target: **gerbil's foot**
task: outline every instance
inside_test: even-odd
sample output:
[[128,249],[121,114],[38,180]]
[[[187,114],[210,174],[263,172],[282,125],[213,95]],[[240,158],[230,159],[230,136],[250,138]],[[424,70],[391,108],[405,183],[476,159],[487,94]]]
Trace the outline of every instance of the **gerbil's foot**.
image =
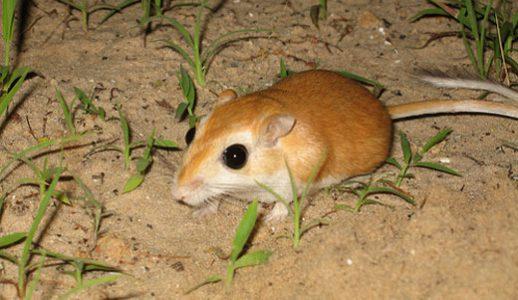
[[213,214],[214,214],[217,212],[219,205],[219,201],[212,201],[214,202],[209,202],[203,206],[199,208],[198,208],[192,213],[193,217],[198,218]]
[[276,222],[281,221],[286,218],[289,212],[287,207],[286,207],[284,203],[278,202],[276,202],[273,208],[267,216],[266,215],[265,221],[269,223],[272,222]]

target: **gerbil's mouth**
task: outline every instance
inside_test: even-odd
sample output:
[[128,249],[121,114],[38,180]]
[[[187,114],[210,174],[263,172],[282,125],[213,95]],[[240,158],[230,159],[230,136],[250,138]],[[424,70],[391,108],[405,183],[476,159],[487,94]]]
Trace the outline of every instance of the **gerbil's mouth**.
[[189,204],[182,199],[178,200],[176,200],[176,204],[177,203],[184,206],[193,207],[193,206]]

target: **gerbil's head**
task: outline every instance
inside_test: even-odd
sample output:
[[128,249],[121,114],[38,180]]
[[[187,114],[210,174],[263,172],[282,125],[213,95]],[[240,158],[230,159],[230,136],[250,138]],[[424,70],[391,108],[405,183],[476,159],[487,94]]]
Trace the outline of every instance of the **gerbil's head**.
[[255,196],[260,196],[262,201],[272,201],[264,198],[272,198],[270,194],[257,185],[257,181],[263,183],[274,189],[278,187],[288,187],[286,172],[282,147],[282,138],[291,132],[296,122],[294,117],[282,112],[282,106],[274,100],[264,97],[257,93],[238,98],[235,92],[231,90],[226,90],[219,95],[217,104],[213,111],[198,124],[195,135],[185,155],[182,166],[178,170],[173,188],[173,197],[177,200],[193,206],[198,206],[222,196],[233,196],[250,200]]

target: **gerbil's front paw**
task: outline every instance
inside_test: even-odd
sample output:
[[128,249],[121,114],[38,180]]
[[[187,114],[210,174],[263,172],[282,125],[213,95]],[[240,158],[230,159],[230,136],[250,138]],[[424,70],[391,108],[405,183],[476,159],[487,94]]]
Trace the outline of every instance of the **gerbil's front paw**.
[[280,202],[276,202],[273,208],[267,216],[266,215],[265,221],[269,223],[272,222],[277,222],[281,221],[285,219],[289,212],[287,207],[282,203]]
[[194,218],[198,218],[213,214],[214,214],[217,212],[219,204],[219,202],[210,202],[205,205],[201,207],[196,209],[192,214]]

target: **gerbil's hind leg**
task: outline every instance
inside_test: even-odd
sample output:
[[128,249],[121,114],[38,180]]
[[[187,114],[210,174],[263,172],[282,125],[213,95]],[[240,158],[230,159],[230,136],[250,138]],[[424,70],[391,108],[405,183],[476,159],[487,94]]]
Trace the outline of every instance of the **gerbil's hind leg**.
[[280,202],[276,202],[273,208],[267,216],[266,215],[265,221],[268,222],[274,222],[281,221],[287,216],[289,212],[287,207],[286,207],[284,203]]
[[213,214],[217,212],[219,205],[220,201],[218,200],[213,200],[208,202],[204,205],[198,208],[192,213],[193,217],[198,218]]

